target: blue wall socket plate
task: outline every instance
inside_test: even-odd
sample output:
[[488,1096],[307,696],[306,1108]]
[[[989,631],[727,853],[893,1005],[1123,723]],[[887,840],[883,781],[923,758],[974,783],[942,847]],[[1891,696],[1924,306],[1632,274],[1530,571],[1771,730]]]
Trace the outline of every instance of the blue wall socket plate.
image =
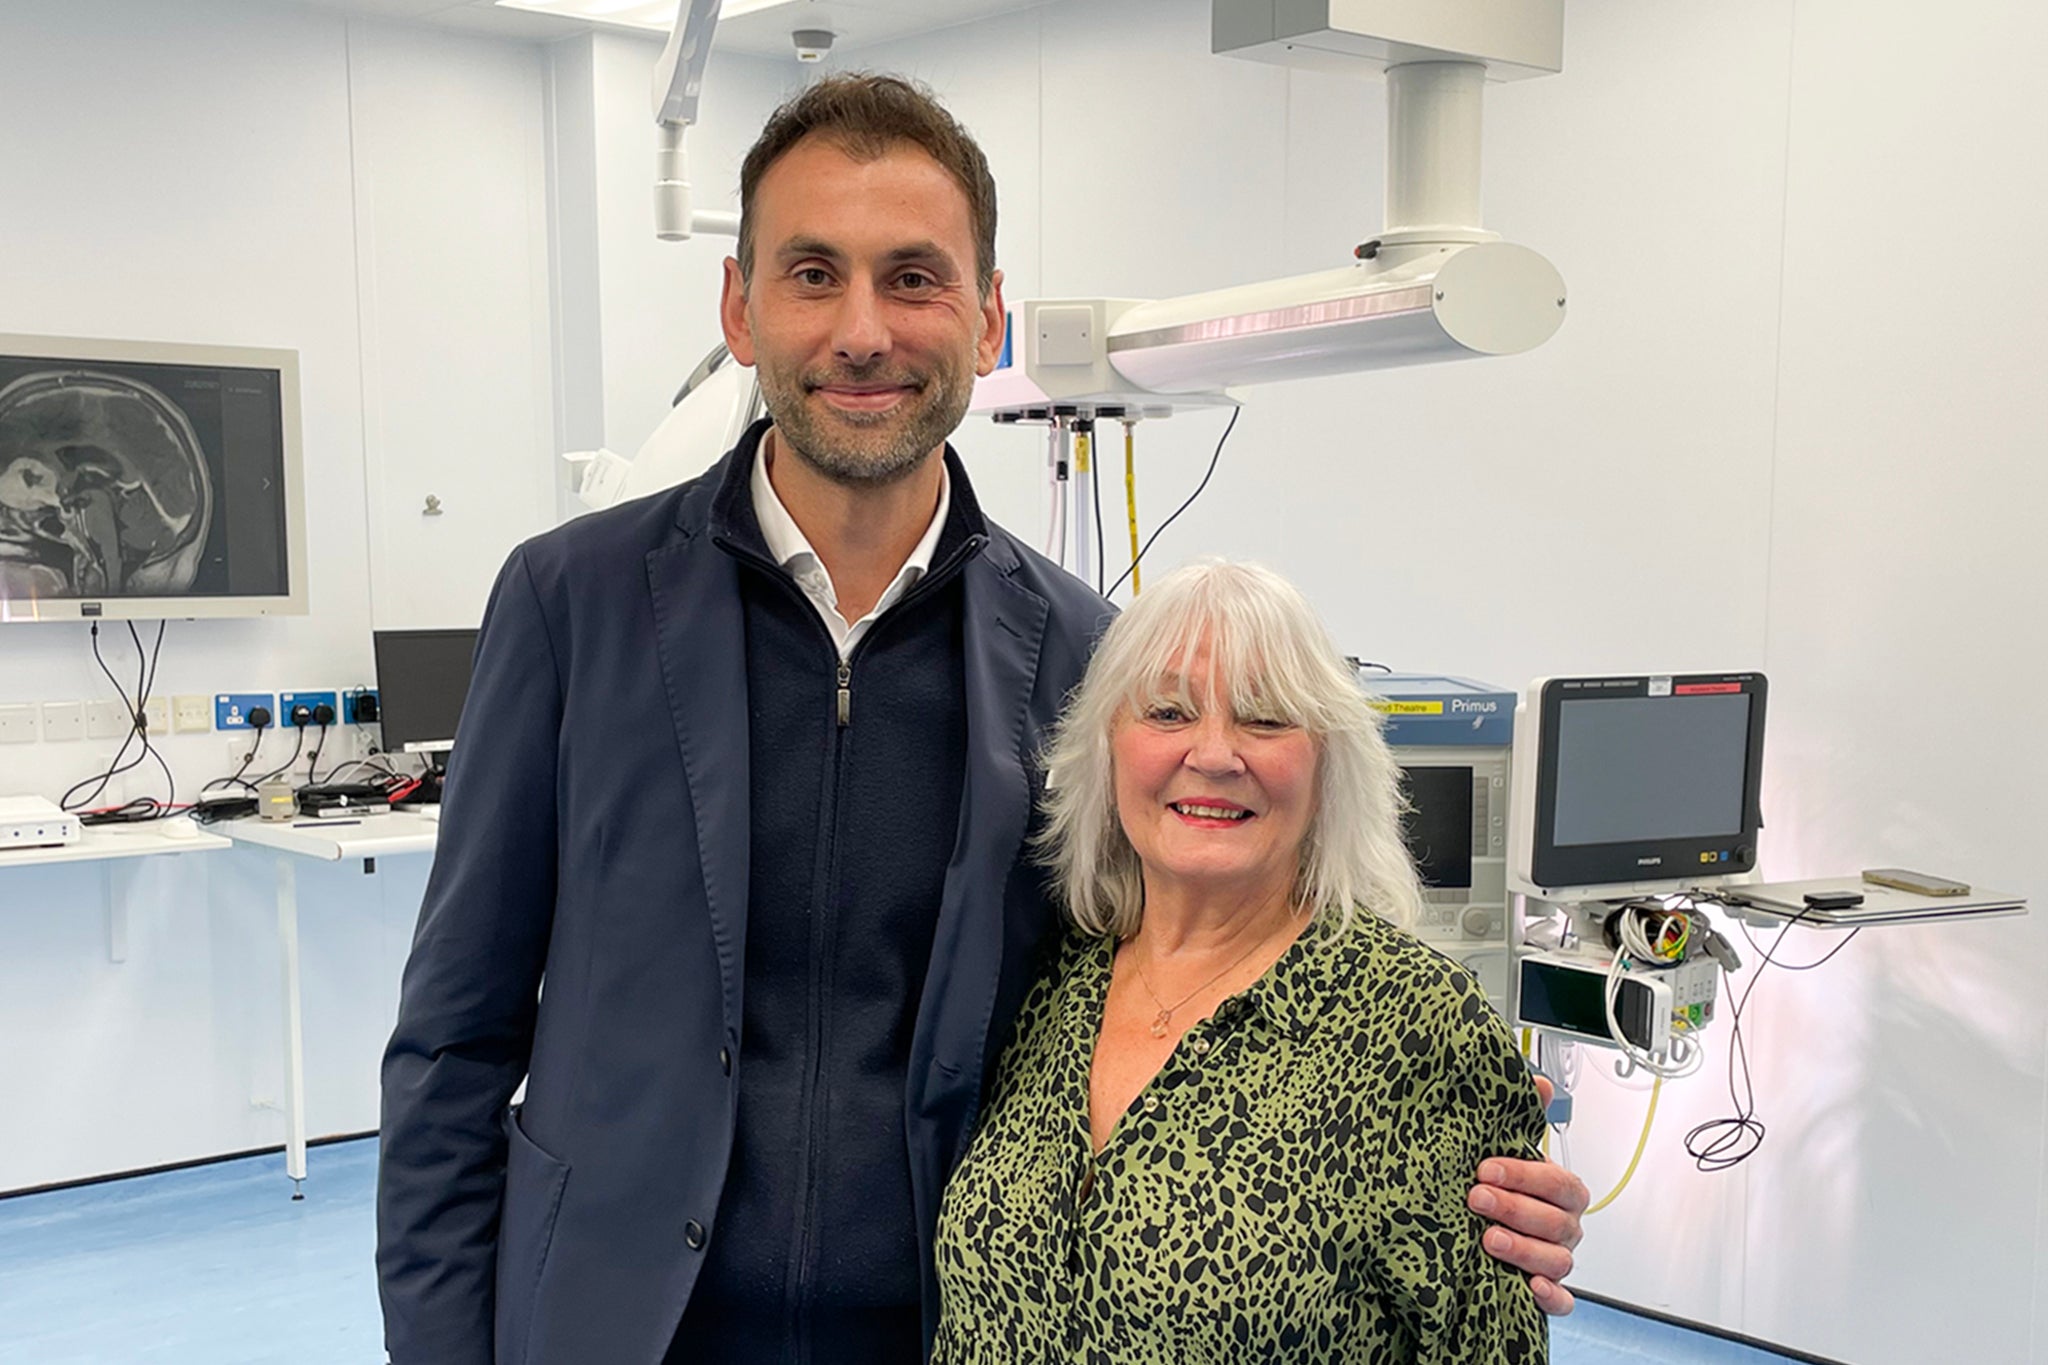
[[235,693],[231,694],[216,694],[214,728],[223,731],[251,728],[247,718],[251,709],[258,706],[264,707],[272,713],[274,726],[279,720],[276,696],[269,693]]
[[[352,724],[362,724],[375,723],[373,717],[382,713],[377,710],[380,695],[375,688],[354,688],[345,693],[341,710],[343,721]],[[366,717],[360,712],[365,701],[369,702],[370,717]]]
[[[330,724],[337,725],[345,723],[339,705],[337,691],[317,691],[285,692],[280,694],[276,721],[281,729],[291,729],[291,713],[295,706],[302,705],[310,709],[324,703],[331,709],[334,718]],[[317,722],[308,721],[307,728],[317,728]]]

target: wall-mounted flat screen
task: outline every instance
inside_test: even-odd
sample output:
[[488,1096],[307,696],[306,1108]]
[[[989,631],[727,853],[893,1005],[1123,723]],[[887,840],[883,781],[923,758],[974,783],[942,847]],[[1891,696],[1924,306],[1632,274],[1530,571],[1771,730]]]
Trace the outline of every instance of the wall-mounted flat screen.
[[1523,876],[1537,887],[1563,888],[1718,877],[1753,869],[1761,824],[1760,789],[1767,682],[1761,673],[1544,679],[1530,698],[1536,714],[1532,824]]
[[0,622],[92,618],[175,618],[304,614],[307,603],[297,356],[289,350],[0,335]]

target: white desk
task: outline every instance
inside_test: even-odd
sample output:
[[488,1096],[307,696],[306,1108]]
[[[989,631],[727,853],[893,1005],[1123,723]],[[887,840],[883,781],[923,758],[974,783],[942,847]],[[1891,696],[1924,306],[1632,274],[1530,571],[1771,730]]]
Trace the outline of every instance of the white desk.
[[175,838],[162,831],[168,820],[129,825],[87,826],[78,842],[56,847],[0,850],[0,869],[31,865],[93,861],[216,850],[230,847],[229,840],[194,826],[190,821],[178,816],[177,823],[186,832]]
[[347,820],[298,819],[290,821],[266,821],[249,816],[216,826],[237,844],[262,846],[282,853],[328,861],[337,861],[433,852],[437,842],[439,819],[407,811]]
[[332,862],[362,858],[366,871],[373,871],[375,858],[433,853],[438,837],[439,818],[408,812],[396,811],[355,820],[319,820],[267,821],[250,816],[214,826],[236,844],[267,851],[275,858],[279,936],[283,963],[286,1082],[287,1172],[294,1183],[293,1200],[302,1199],[306,1167],[306,1137],[296,867],[300,857]]
[[[230,840],[205,831],[181,816],[170,820],[124,825],[87,826],[77,842],[55,847],[0,850],[0,871],[16,867],[87,862],[100,864],[103,903],[107,919],[109,960],[118,963],[126,960],[128,915],[126,901],[115,894],[112,862],[123,859],[213,851],[231,847]],[[180,830],[176,837],[165,832],[169,827]]]

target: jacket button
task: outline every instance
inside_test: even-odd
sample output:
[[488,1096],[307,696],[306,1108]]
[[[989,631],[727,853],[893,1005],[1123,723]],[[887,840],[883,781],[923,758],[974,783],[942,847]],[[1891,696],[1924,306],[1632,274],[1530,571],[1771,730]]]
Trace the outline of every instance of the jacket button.
[[705,1244],[706,1238],[706,1232],[702,1225],[693,1219],[685,1224],[685,1240],[688,1247],[693,1250],[701,1250]]
[[723,1073],[729,1076],[732,1070],[732,1063],[730,1049],[721,1046],[718,1055]]

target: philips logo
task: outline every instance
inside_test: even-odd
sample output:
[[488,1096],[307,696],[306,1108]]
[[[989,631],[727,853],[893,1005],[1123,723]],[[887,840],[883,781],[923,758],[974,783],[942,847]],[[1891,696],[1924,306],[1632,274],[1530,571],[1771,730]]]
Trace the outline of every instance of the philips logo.
[[1491,700],[1473,701],[1454,698],[1449,702],[1453,713],[1461,712],[1491,714],[1498,711],[1498,702]]
[[1645,867],[1661,865],[1662,860],[1661,856],[1646,856],[1638,859],[1636,865]]

